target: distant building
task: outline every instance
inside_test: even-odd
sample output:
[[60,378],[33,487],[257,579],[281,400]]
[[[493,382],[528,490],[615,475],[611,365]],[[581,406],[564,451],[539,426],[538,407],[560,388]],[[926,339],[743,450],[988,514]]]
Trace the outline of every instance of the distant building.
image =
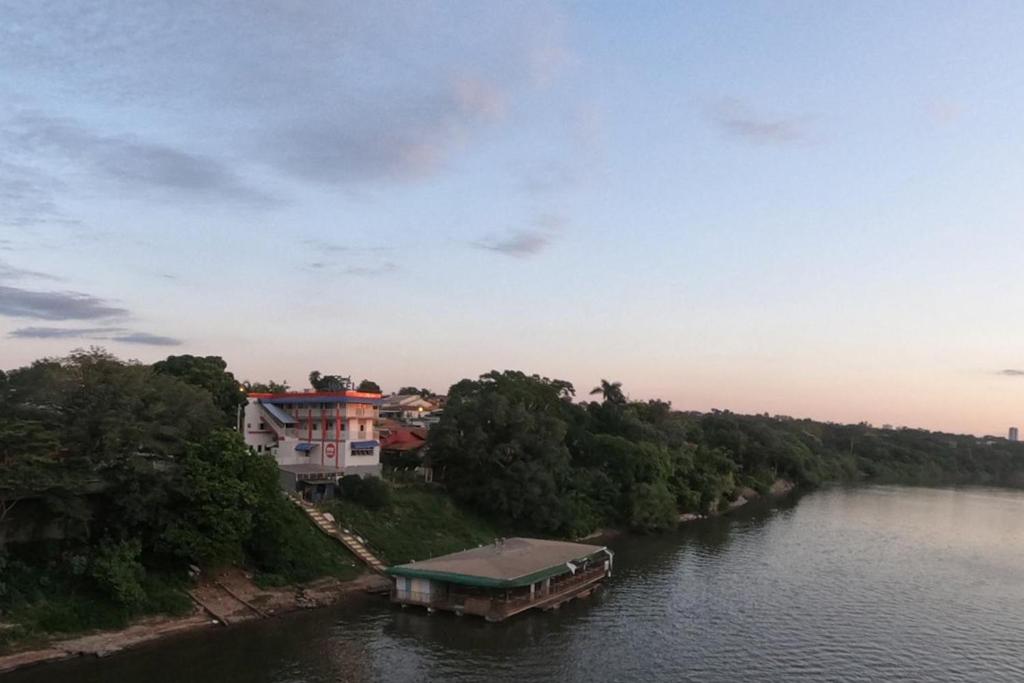
[[380,417],[394,419],[406,422],[420,419],[436,410],[439,406],[435,402],[415,394],[403,395],[393,394],[382,398],[380,408]]
[[1009,441],[1015,442],[1019,441],[1019,433],[1017,427],[1010,427],[1008,437]]
[[380,445],[376,436],[376,423],[381,394],[348,390],[325,392],[252,393],[242,412],[240,430],[248,446],[258,453],[268,453],[274,457],[281,472],[281,483],[288,491],[300,493],[309,498],[317,499],[333,495],[336,482],[342,475],[353,474],[377,476],[380,471]]

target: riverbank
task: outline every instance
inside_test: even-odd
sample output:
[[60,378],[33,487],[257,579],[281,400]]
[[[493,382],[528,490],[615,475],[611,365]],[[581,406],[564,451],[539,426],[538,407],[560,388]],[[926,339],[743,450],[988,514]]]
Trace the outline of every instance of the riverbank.
[[375,574],[365,574],[353,580],[326,578],[298,586],[262,588],[253,583],[251,577],[238,570],[231,570],[201,582],[188,592],[196,605],[193,613],[179,617],[155,616],[143,618],[123,629],[99,631],[64,639],[52,639],[43,645],[35,644],[26,649],[0,656],[0,674],[40,664],[87,656],[103,657],[146,643],[205,628],[229,626],[238,623],[271,617],[285,613],[337,604],[353,595],[387,589],[387,580]]
[[[796,489],[795,483],[784,479],[776,479],[763,496],[753,489],[747,488],[740,490],[737,498],[730,502],[724,511],[714,511],[708,514],[688,513],[681,513],[678,520],[680,524],[704,520],[728,514],[752,502],[769,498],[780,498],[788,495]],[[580,541],[606,541],[629,533],[628,529],[616,528],[602,528],[578,539]]]
[[[0,674],[33,665],[85,656],[102,657],[155,640],[214,626],[227,626],[295,611],[337,604],[350,595],[387,589],[389,584],[386,578],[367,573],[351,580],[325,578],[298,586],[263,588],[254,583],[251,576],[236,568],[206,579],[188,591],[195,605],[195,612],[179,617],[157,616],[140,619],[124,629],[107,630],[61,639],[57,639],[0,657]],[[412,486],[396,488],[390,504],[385,510],[370,510],[346,501],[337,501],[330,506],[349,525],[356,528],[393,563],[425,558],[490,542],[501,533],[486,520],[459,507],[440,491]],[[709,516],[725,515],[757,499],[786,496],[796,487],[792,482],[780,479],[775,481],[764,496],[751,489],[743,489],[726,510]],[[580,540],[607,540],[629,534],[627,529],[600,529]],[[681,514],[680,523],[707,519],[705,515]]]

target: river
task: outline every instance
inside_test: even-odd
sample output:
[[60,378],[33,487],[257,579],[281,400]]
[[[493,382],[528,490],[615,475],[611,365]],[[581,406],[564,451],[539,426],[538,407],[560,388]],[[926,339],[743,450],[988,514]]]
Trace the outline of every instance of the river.
[[616,573],[603,592],[549,613],[527,614],[499,624],[390,606],[384,599],[366,595],[346,604],[231,628],[194,633],[103,659],[80,659],[12,673],[2,683],[131,683],[196,682],[316,683],[342,681],[777,681],[816,680],[1024,681],[1024,492],[977,488],[956,490],[890,487],[823,490],[742,511],[730,517],[692,523],[669,535],[615,539]]

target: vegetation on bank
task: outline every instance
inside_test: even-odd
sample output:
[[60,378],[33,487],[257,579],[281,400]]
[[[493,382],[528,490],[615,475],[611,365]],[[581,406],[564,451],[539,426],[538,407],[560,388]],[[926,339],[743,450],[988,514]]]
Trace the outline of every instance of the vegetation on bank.
[[628,401],[619,383],[604,381],[593,392],[600,400],[575,402],[575,388],[567,382],[511,371],[491,372],[475,380],[464,380],[451,387],[442,421],[431,430],[428,441],[431,464],[456,500],[504,525],[577,538],[602,526],[627,526],[644,531],[674,527],[681,512],[707,513],[723,509],[747,487],[763,494],[778,477],[806,486],[829,482],[864,481],[917,484],[986,484],[1024,487],[1024,443],[907,429],[876,429],[867,424],[843,425],[768,415],[743,416],[717,410],[706,414],[674,411],[666,401]]
[[58,359],[46,359],[0,376],[0,645],[38,635],[120,626],[133,617],[153,613],[178,613],[191,607],[183,591],[191,565],[208,570],[233,564],[252,570],[264,585],[302,582],[327,575],[349,578],[360,572],[353,557],[321,534],[281,495],[275,461],[249,452],[237,433],[222,428],[231,421],[241,391],[220,359],[185,357],[153,366],[122,362],[97,349]]
[[369,507],[363,502],[345,498],[329,502],[324,507],[347,526],[369,540],[374,549],[390,564],[398,564],[427,558],[493,542],[499,534],[494,525],[484,518],[454,503],[450,496],[436,487],[420,484],[391,485],[390,494],[381,506]]
[[[247,450],[238,434],[230,430],[244,394],[219,357],[176,356],[151,366],[118,360],[98,348],[0,373],[0,645],[41,635],[124,625],[133,616],[189,610],[184,591],[192,565],[208,570],[228,565],[245,567],[264,585],[296,583],[327,575],[350,578],[361,570],[343,548],[320,534],[280,493],[275,461]],[[461,381],[451,388],[443,418],[428,435],[430,465],[445,488],[344,477],[342,499],[327,505],[342,522],[368,538],[389,562],[402,563],[486,543],[510,531],[573,538],[610,525],[652,531],[673,527],[683,512],[707,513],[725,508],[748,488],[764,493],[780,477],[805,486],[830,481],[1024,486],[1024,444],[923,431],[825,423],[777,416],[679,412],[663,401],[629,401],[617,383],[604,381],[594,391],[597,400],[577,401],[572,384],[508,370]],[[348,378],[315,375],[327,387]]]

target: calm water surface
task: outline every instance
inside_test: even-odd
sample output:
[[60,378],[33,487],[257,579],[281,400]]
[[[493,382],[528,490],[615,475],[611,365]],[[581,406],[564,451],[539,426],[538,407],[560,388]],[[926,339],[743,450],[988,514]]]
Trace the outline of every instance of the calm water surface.
[[77,660],[8,675],[3,683],[109,682],[132,683],[253,681],[263,683],[358,681],[776,681],[817,680],[1024,681],[1024,493],[984,489],[948,490],[878,487],[826,490],[726,519],[698,523],[666,536],[621,539],[611,544],[617,552],[616,575],[602,594],[551,613],[529,614],[502,624],[396,608],[370,595],[336,608],[295,614],[259,623],[190,635],[102,660]]

